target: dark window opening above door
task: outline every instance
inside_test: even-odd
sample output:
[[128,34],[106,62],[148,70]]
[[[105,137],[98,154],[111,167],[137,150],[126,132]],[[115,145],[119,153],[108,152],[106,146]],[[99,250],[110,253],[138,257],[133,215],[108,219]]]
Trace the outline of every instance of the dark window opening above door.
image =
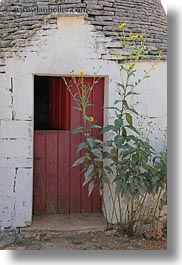
[[35,76],[34,85],[34,130],[69,130],[70,124],[70,97],[63,80],[59,77],[45,77]]

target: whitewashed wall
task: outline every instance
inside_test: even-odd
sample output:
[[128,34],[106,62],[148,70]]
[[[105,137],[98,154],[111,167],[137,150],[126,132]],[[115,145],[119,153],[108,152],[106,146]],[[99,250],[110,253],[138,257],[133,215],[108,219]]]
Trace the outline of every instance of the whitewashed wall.
[[[88,25],[83,17],[62,17],[58,19],[58,27],[38,32],[27,46],[20,48],[18,52],[14,53],[13,58],[6,60],[5,74],[0,74],[0,97],[1,101],[0,108],[0,227],[14,227],[25,226],[31,223],[32,219],[33,170],[33,105],[34,75],[56,76],[67,75],[74,69],[76,73],[83,70],[88,75],[93,75],[95,70],[99,70],[99,75],[107,77],[105,85],[105,106],[112,106],[116,98],[115,83],[119,81],[119,73],[117,63],[110,61],[105,61],[101,59],[101,53],[103,54],[105,50],[104,48],[107,43],[103,35],[95,31],[94,26]],[[165,62],[157,63],[150,79],[146,80],[140,88],[142,94],[141,98],[142,104],[140,108],[143,113],[153,116],[159,116],[157,123],[160,128],[165,128],[166,124],[166,89],[167,71]],[[149,63],[138,63],[139,76],[147,66],[149,68]],[[112,122],[112,113],[105,111],[105,124]],[[109,215],[112,212],[109,200],[107,196],[107,211]],[[161,146],[161,140],[156,144]]]

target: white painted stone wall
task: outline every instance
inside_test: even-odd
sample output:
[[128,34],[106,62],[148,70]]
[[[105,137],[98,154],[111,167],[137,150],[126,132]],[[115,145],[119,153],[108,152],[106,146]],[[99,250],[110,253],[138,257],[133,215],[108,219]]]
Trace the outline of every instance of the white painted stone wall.
[[[100,55],[104,53],[104,47],[108,43],[103,35],[95,31],[94,26],[88,25],[83,17],[60,17],[58,20],[58,27],[44,31],[40,30],[31,40],[27,42],[27,46],[18,50],[12,58],[6,60],[5,74],[0,74],[0,98],[1,102],[0,107],[0,227],[14,227],[25,226],[32,221],[33,168],[33,105],[34,75],[57,76],[69,75],[73,68],[76,73],[82,70],[88,75],[92,76],[95,70],[99,70],[99,75],[106,77],[105,88],[105,106],[112,106],[117,96],[115,90],[115,83],[119,81],[119,73],[117,63],[110,61],[102,60]],[[159,117],[156,122],[160,128],[165,128],[166,124],[167,102],[166,103],[167,77],[167,68],[165,62],[158,62],[156,66],[151,78],[144,81],[140,88],[142,94],[140,110],[147,115]],[[112,113],[109,111],[105,112],[105,124],[112,122]],[[150,63],[138,63],[139,76]],[[112,211],[109,200],[109,197],[107,197],[107,211],[110,215]],[[152,144],[161,146],[160,138],[157,143]]]

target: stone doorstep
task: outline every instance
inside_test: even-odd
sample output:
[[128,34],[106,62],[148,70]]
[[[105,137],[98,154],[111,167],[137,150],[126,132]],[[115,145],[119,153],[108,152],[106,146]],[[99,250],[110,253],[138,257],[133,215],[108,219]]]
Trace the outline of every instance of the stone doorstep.
[[76,229],[64,229],[66,230],[60,229],[62,230],[54,229],[49,229],[31,228],[32,227],[26,228],[20,228],[20,232],[21,234],[26,236],[26,234],[34,235],[35,234],[45,234],[49,233],[58,234],[70,234],[74,233],[76,234],[93,232],[101,232],[106,230],[106,225],[103,226],[97,227],[91,227]]
[[38,240],[38,241],[45,238],[50,239],[63,237],[67,237],[75,235],[91,233],[103,232],[105,231],[104,229],[92,230],[92,232],[89,228],[89,230],[85,230],[77,231],[79,230],[67,231],[49,231],[51,230],[44,231],[29,231],[31,230],[24,231],[26,230],[21,231],[21,234],[25,240],[27,239],[34,240]]
[[69,214],[67,215],[55,215],[35,216],[34,215],[32,224],[27,227],[21,228],[20,229],[20,233],[24,233],[29,232],[33,233],[40,232],[54,232],[59,233],[69,232],[73,233],[74,232],[83,233],[103,231],[106,230],[107,226],[106,221],[103,215],[104,214]]

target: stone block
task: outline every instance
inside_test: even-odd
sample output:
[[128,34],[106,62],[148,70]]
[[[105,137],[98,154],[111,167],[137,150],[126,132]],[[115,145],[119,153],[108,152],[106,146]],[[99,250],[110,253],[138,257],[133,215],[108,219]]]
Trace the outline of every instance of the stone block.
[[0,66],[5,66],[5,60],[4,59],[0,59]]
[[32,168],[18,168],[16,174],[18,182],[27,182],[28,179],[30,181],[29,177],[30,178],[32,178],[33,170]]
[[[5,196],[2,196],[2,194],[0,194],[0,225],[0,229],[3,229],[5,227],[10,227],[14,224],[13,223],[12,219],[13,213],[15,202],[15,195],[11,196],[10,193]],[[5,190],[5,187],[4,188]]]
[[[109,21],[107,20],[112,21],[113,19],[113,17],[109,16],[97,16],[97,21],[101,21],[105,20]],[[90,18],[89,17],[89,19],[90,19]]]
[[13,168],[13,169],[16,168],[32,168],[33,166],[33,158],[29,158],[23,157],[19,158],[9,157],[4,157],[0,158],[0,167],[5,168],[10,168],[8,169]]
[[33,95],[34,87],[33,78],[31,75],[29,78],[25,77],[26,78],[15,79],[14,81],[13,92],[14,90],[13,105],[15,115],[14,119],[17,120],[32,120],[33,118]]
[[0,158],[11,157],[19,158],[21,157],[32,158],[32,154],[33,146],[32,142],[25,139],[18,139],[14,140],[0,140],[0,150],[1,150],[0,154]]
[[0,192],[1,196],[5,197],[8,196],[6,197],[10,196],[13,196],[13,190],[14,186],[13,185],[13,181],[11,184],[7,185],[0,185]]
[[18,168],[17,172],[16,185],[15,189],[16,197],[15,210],[16,208],[16,219],[22,220],[27,221],[31,221],[32,208],[32,204],[33,184],[33,180],[32,182],[33,176],[33,169]]
[[0,121],[3,120],[11,120],[12,118],[12,106],[6,107],[1,107],[0,105]]
[[116,60],[116,56],[115,55],[111,55],[110,54],[106,55],[102,55],[102,59],[107,60]]
[[0,66],[0,74],[5,74],[6,72],[6,67],[4,66]]
[[119,41],[111,41],[107,43],[106,42],[106,47],[109,48],[121,48],[122,47],[122,43]]
[[32,186],[33,180],[32,182],[33,176],[33,169],[31,168],[18,168],[16,171],[16,183],[15,190],[17,201],[21,202],[25,201],[24,202],[24,204],[22,202],[21,207],[26,205],[23,205],[28,203],[26,202],[30,201],[32,192]]
[[[15,168],[2,167],[0,164],[0,188],[6,185],[8,186],[12,185],[10,186],[13,186],[13,181],[15,174]],[[0,194],[2,195],[1,192]]]
[[113,1],[110,2],[106,1],[102,1],[102,4],[105,8],[107,6],[108,7],[112,7],[113,5]]
[[3,211],[10,212],[11,212],[12,214],[14,205],[15,199],[14,193],[12,196],[9,194],[8,194],[5,196],[0,195],[0,202],[1,200],[0,209],[0,219],[2,218],[6,218],[8,217],[4,215],[3,212]]
[[0,104],[1,108],[8,107],[10,107],[12,104],[12,95],[10,91],[8,90],[3,89],[5,90],[0,90]]
[[87,5],[88,9],[97,10],[103,10],[103,5],[97,5],[99,4],[94,5],[92,2],[92,4],[88,5],[90,4]]
[[5,138],[14,138],[18,139],[23,138],[32,138],[33,136],[33,123],[29,121],[1,121],[1,131],[0,136],[2,139]]
[[103,15],[108,16],[114,16],[114,12],[109,11],[97,10],[93,10],[89,8],[88,9],[88,13],[89,15],[93,15],[98,16],[96,15],[101,16]]

